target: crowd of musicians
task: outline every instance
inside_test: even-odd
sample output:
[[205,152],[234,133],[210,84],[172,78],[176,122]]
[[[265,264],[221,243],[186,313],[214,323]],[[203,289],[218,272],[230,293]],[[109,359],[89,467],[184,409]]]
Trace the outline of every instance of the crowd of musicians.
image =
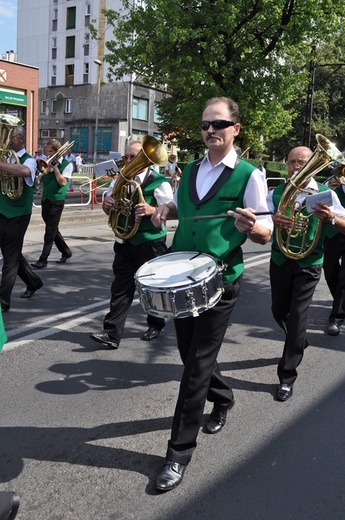
[[[233,391],[219,369],[217,358],[240,290],[244,269],[242,246],[247,239],[263,245],[271,241],[271,256],[269,272],[272,300],[272,316],[283,332],[283,352],[277,368],[279,382],[275,394],[276,401],[285,402],[292,396],[298,367],[309,344],[306,332],[309,308],[323,269],[333,300],[326,333],[337,336],[345,316],[345,194],[341,173],[345,163],[341,154],[333,145],[327,151],[327,139],[320,137],[322,146],[315,152],[304,146],[297,146],[290,151],[287,161],[288,180],[267,193],[267,186],[260,171],[237,154],[233,143],[240,131],[240,116],[238,106],[232,99],[221,97],[208,100],[201,117],[201,136],[207,151],[204,157],[188,164],[182,173],[177,167],[175,155],[170,157],[166,170],[179,178],[178,184],[169,182],[166,177],[155,170],[154,160],[135,171],[125,188],[134,201],[131,217],[135,225],[135,233],[122,233],[128,219],[120,210],[117,191],[119,177],[115,177],[103,201],[103,210],[111,218],[120,212],[115,232],[113,274],[109,311],[104,318],[102,330],[89,333],[93,340],[112,349],[119,348],[128,314],[135,292],[135,275],[143,264],[161,256],[188,251],[209,255],[222,267],[222,289],[217,302],[205,311],[174,319],[177,346],[184,367],[163,466],[156,479],[156,490],[168,491],[180,484],[197,444],[197,438],[201,425],[205,434],[213,435],[222,431],[235,401]],[[9,147],[16,152],[19,162],[10,156],[4,158],[1,167],[5,174],[22,179],[20,196],[11,197],[2,190],[0,194],[0,244],[3,260],[0,296],[2,313],[10,311],[12,290],[18,274],[27,287],[21,298],[30,298],[44,285],[37,271],[46,267],[54,242],[61,255],[60,264],[71,258],[72,252],[59,232],[59,223],[72,170],[67,160],[60,156],[50,164],[42,177],[42,216],[46,226],[42,252],[36,263],[29,265],[22,253],[23,241],[31,215],[37,165],[25,148],[25,129],[19,125],[13,129]],[[147,312],[147,331],[140,338],[148,342],[157,339],[165,325],[165,319]],[[125,151],[122,178],[143,151],[144,144],[131,142]],[[327,186],[315,181],[315,172],[331,164],[335,168]],[[167,219],[178,219],[178,224],[169,253],[166,245]],[[45,151],[48,157],[57,153],[62,144],[52,139],[47,144]],[[203,414],[206,401],[212,402],[213,408],[206,422],[202,425]],[[312,194],[319,194],[310,210],[305,201]]]

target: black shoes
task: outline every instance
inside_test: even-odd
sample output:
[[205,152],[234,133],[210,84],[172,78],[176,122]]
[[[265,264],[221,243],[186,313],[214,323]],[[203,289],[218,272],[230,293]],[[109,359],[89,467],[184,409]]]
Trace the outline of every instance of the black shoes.
[[233,400],[231,404],[228,408],[225,408],[220,405],[215,403],[207,421],[203,429],[204,433],[215,434],[221,431],[224,427],[226,423],[227,413],[234,405],[235,401]]
[[32,264],[30,265],[36,269],[41,269],[47,267],[47,263],[45,262],[39,261],[38,259],[38,261],[34,263],[30,263]]
[[99,333],[93,333],[89,334],[90,338],[97,342],[104,344],[111,348],[116,349],[119,347],[119,344],[106,333],[106,332],[103,332]]
[[285,402],[287,400],[291,397],[293,393],[293,389],[292,385],[284,384],[280,384],[277,390],[276,395],[276,400],[281,402]]
[[156,488],[161,491],[168,491],[173,489],[181,483],[186,466],[177,462],[169,461],[167,460],[163,467],[163,469],[156,479]]
[[0,491],[0,520],[14,520],[17,514],[19,508],[20,502],[19,496],[15,492],[11,491]]
[[326,332],[328,335],[335,336],[339,335],[340,331],[340,326],[336,323],[332,322],[334,323],[329,323],[329,325]]
[[60,259],[56,261],[57,264],[61,264],[66,262],[68,259],[72,257],[72,254],[68,255],[70,256],[66,255],[62,255]]
[[161,331],[153,327],[149,327],[147,331],[141,336],[141,340],[148,341],[150,341],[158,337],[159,336]]
[[36,288],[32,289],[27,288],[25,292],[21,294],[20,298],[24,298],[25,299],[30,298],[34,295],[36,291],[42,288],[43,284],[43,282],[41,282]]

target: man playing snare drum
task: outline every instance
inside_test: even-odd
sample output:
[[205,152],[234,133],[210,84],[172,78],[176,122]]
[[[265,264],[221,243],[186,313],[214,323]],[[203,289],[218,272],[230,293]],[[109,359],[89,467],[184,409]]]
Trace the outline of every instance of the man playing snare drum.
[[[225,425],[227,413],[234,403],[233,392],[221,375],[216,361],[240,288],[240,284],[244,267],[241,246],[248,236],[255,243],[264,244],[269,241],[273,227],[271,218],[267,214],[266,191],[259,171],[237,155],[233,147],[234,139],[240,132],[239,111],[235,102],[227,98],[213,98],[208,101],[202,117],[201,127],[203,140],[208,150],[205,157],[190,164],[184,170],[179,187],[173,201],[158,208],[151,219],[158,228],[167,218],[175,218],[178,212],[179,223],[172,245],[172,252],[191,251],[209,254],[218,261],[228,265],[223,273],[224,291],[219,302],[200,316],[174,319],[179,351],[185,366],[174,416],[171,435],[168,445],[165,465],[156,480],[156,488],[163,491],[171,490],[181,482],[186,467],[190,461],[194,450],[206,399],[213,403],[213,409],[204,428],[205,433],[214,434],[220,432]],[[230,218],[220,218],[198,219],[197,217],[227,214]],[[263,212],[267,215],[255,216],[254,212]]]

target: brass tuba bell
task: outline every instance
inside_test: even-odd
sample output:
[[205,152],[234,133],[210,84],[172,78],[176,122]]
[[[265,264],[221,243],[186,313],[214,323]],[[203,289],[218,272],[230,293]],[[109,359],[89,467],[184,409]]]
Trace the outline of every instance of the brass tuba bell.
[[[12,115],[6,114],[0,114],[0,163],[11,160],[12,157],[15,163],[19,164],[20,162],[18,157],[15,151],[9,149],[12,132],[18,126],[24,126],[24,121]],[[0,165],[0,185],[2,194],[13,200],[19,199],[23,192],[23,178],[15,176],[1,170],[1,163]]]
[[[124,240],[128,240],[134,236],[139,227],[140,219],[134,219],[132,213],[134,206],[134,198],[138,193],[139,203],[145,202],[141,189],[138,183],[132,180],[135,175],[143,170],[150,165],[155,164],[162,166],[166,164],[168,160],[167,154],[163,145],[156,139],[152,136],[144,136],[142,140],[142,148],[136,156],[127,166],[121,168],[116,178],[112,194],[115,201],[114,206],[109,210],[108,223],[117,237]],[[128,196],[129,187],[132,187],[132,193]]]
[[[277,244],[280,250],[286,257],[291,259],[300,260],[308,256],[315,248],[319,240],[322,226],[322,222],[318,220],[316,232],[312,238],[308,238],[309,232],[309,216],[304,215],[301,210],[300,204],[296,202],[297,196],[301,193],[311,193],[310,190],[304,188],[311,178],[323,169],[329,164],[334,162],[342,164],[345,164],[344,158],[336,146],[325,137],[320,134],[316,134],[317,146],[311,157],[301,170],[295,173],[290,179],[287,186],[282,195],[277,211],[293,219],[293,225],[291,229],[284,229],[276,228],[275,232]],[[294,242],[297,238],[298,245]]]

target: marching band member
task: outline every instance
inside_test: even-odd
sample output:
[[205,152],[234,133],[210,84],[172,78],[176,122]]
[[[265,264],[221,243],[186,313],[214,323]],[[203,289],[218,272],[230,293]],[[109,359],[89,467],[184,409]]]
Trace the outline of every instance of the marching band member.
[[[182,360],[185,365],[174,415],[171,436],[168,445],[165,465],[156,480],[156,488],[165,492],[174,488],[182,481],[185,469],[191,460],[203,414],[206,399],[213,403],[213,409],[204,429],[206,433],[215,434],[221,431],[225,425],[227,413],[234,404],[233,392],[221,375],[216,361],[239,291],[244,267],[241,246],[247,238],[256,243],[265,244],[270,238],[273,226],[267,211],[265,192],[260,172],[237,156],[233,143],[240,130],[239,109],[233,100],[221,97],[208,100],[203,115],[201,125],[202,137],[208,152],[204,158],[187,165],[184,171],[174,201],[157,209],[151,220],[158,226],[169,217],[179,217],[179,224],[173,240],[172,251],[192,251],[206,253],[228,265],[223,275],[224,291],[220,300],[214,307],[196,317],[174,319],[178,347]],[[229,219],[212,218],[199,221],[197,217],[228,213]],[[256,211],[267,215],[256,217]]]

